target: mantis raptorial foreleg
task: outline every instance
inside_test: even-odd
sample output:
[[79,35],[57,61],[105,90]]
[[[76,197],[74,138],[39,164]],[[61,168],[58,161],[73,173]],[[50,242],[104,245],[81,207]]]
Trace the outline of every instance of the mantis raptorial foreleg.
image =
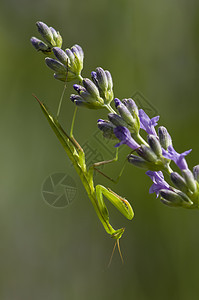
[[134,214],[131,206],[128,201],[124,198],[118,195],[110,189],[108,187],[108,189],[101,185],[97,185],[95,188],[98,202],[100,208],[106,218],[106,220],[109,220],[108,211],[105,204],[103,199],[103,195],[123,214],[126,218],[130,220],[133,218]]
[[[118,195],[110,189],[108,187],[108,189],[101,185],[97,185],[95,188],[98,207],[105,221],[105,222],[109,224],[109,214],[103,198],[103,196],[105,196],[126,218],[130,220],[134,217],[134,213],[132,208],[128,201],[124,198]],[[122,235],[124,231],[124,227],[118,230],[113,231],[112,227],[110,232],[106,231],[110,234],[111,234],[112,238],[116,239],[116,242],[110,259],[109,264],[110,265],[115,249],[116,245],[118,246],[118,250],[122,261],[123,263],[123,259],[122,254],[120,249],[119,240]]]

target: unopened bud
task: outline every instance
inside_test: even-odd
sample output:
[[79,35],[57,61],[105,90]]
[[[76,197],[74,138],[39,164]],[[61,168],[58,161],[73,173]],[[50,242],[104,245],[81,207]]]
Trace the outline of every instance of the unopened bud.
[[36,38],[37,37],[32,37],[30,41],[31,41],[32,44],[38,52],[39,51],[45,52],[49,51],[49,47],[42,41]]
[[194,166],[193,170],[193,174],[196,181],[199,182],[199,165],[195,165],[197,166]]
[[189,204],[189,206],[193,205],[193,203],[187,195],[181,191],[176,191],[176,192],[182,199],[186,204]]
[[143,158],[147,161],[150,162],[155,162],[157,161],[157,157],[153,150],[147,146],[146,145],[142,145],[137,149],[137,153]]
[[160,190],[160,196],[164,199],[170,202],[171,202],[176,205],[181,205],[182,201],[182,198],[176,193],[170,190],[165,189],[161,189],[163,190]]
[[193,174],[189,169],[184,169],[183,171],[182,169],[182,174],[189,189],[194,193],[196,191],[197,187]]
[[96,86],[90,79],[86,78],[83,79],[83,84],[87,91],[94,97],[98,98],[100,97],[98,88]]
[[48,67],[55,71],[56,73],[65,74],[67,73],[67,70],[63,64],[54,59],[48,58],[48,56],[45,60],[46,63]]
[[161,146],[166,150],[167,150],[168,146],[172,144],[171,138],[166,128],[162,126],[161,125],[158,129],[158,134]]
[[108,70],[105,70],[106,75],[108,83],[108,90],[110,90],[111,91],[113,87],[113,82],[111,74]]
[[133,116],[138,115],[138,109],[137,105],[136,105],[134,100],[130,98],[126,99],[123,99],[122,101],[129,111]]
[[53,52],[55,56],[60,62],[66,66],[67,66],[68,62],[68,58],[69,59],[65,51],[64,51],[58,47],[54,47],[53,50]]
[[56,46],[56,44],[53,38],[53,34],[49,27],[44,23],[42,22],[37,22],[36,24],[38,28],[39,33],[42,35],[42,36],[50,45],[55,46]]
[[108,116],[109,120],[116,126],[118,126],[127,127],[127,123],[122,119],[122,117],[114,113],[109,113]]
[[73,64],[75,59],[75,57],[72,51],[70,50],[72,49],[67,48],[65,51],[67,55],[68,56],[70,61],[69,60],[69,64]]
[[115,98],[114,100],[115,104],[116,107],[121,116],[126,122],[129,126],[134,127],[135,123],[135,120],[132,115],[128,109],[119,99]]
[[162,154],[162,149],[159,141],[157,137],[153,135],[148,135],[148,141],[149,145],[154,152],[157,156],[161,156]]
[[188,192],[188,188],[186,183],[183,177],[181,176],[176,172],[172,172],[170,176],[171,180],[175,186],[183,192],[186,193]]
[[50,27],[50,29],[53,35],[53,38],[55,42],[57,47],[61,48],[62,47],[62,43],[63,41],[61,36],[59,32],[58,32],[52,27]]
[[72,49],[73,53],[77,53],[76,49],[77,51],[78,49],[79,56],[82,61],[83,61],[84,57],[84,53],[82,48],[80,48],[82,47],[76,44],[72,47]]
[[100,67],[99,67],[97,68],[96,69],[96,74],[99,88],[104,91],[105,90],[108,88],[108,82],[106,74],[104,70]]
[[115,126],[110,122],[106,120],[99,119],[97,123],[98,124],[98,128],[103,132],[103,136],[106,138],[111,139],[116,139],[116,137],[113,130],[114,130]]
[[128,157],[128,162],[132,164],[137,167],[145,169],[148,169],[148,166],[146,160],[145,160],[142,158],[138,156],[131,154]]

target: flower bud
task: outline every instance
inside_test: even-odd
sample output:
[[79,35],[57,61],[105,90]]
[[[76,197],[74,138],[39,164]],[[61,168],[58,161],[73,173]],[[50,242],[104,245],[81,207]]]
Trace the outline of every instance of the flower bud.
[[104,91],[105,90],[108,88],[108,82],[106,74],[104,70],[100,67],[96,68],[96,75],[98,83],[99,88]]
[[[47,61],[47,65],[57,73],[57,74],[54,75],[55,78],[64,81],[70,81],[78,78],[81,73],[83,66],[83,51],[81,47],[77,45],[75,45],[70,49],[66,49],[66,51],[64,51],[58,47],[54,47],[53,50],[55,57],[60,61],[52,64],[52,61],[50,62]],[[65,77],[63,80],[63,76],[60,76],[60,70],[56,70],[59,62],[64,66],[65,66]],[[56,67],[54,66],[56,63]]]
[[61,36],[60,33],[56,31],[53,27],[49,27],[53,35],[53,39],[55,42],[57,47],[61,48],[62,47],[62,43],[63,41]]
[[47,43],[48,42],[50,45],[55,46],[56,46],[56,44],[53,38],[53,34],[49,27],[44,23],[42,22],[36,22],[36,24],[38,28],[39,33],[40,33]]
[[110,91],[112,91],[113,87],[113,82],[111,74],[108,70],[105,70],[106,75],[108,83],[108,85],[107,89]]
[[30,41],[31,41],[32,45],[34,46],[37,51],[41,51],[45,53],[46,52],[48,52],[50,50],[48,46],[42,41],[36,38],[37,37],[32,37]]
[[160,189],[160,195],[163,199],[168,201],[177,206],[180,206],[181,205],[183,200],[182,199],[178,194],[170,190],[166,189],[162,189],[161,191]]
[[88,78],[84,78],[83,80],[83,84],[86,89],[88,92],[89,93],[95,98],[100,98],[99,91],[95,84],[89,79]]
[[199,181],[199,165],[195,165],[197,166],[194,166],[193,171],[194,178],[198,183]]
[[46,63],[48,67],[55,71],[56,73],[65,75],[67,74],[67,70],[65,66],[61,63],[54,59],[48,58],[48,56],[45,60]]
[[118,115],[114,113],[110,113],[109,112],[108,117],[110,121],[111,122],[116,126],[118,126],[127,127],[127,123]]
[[99,92],[95,84],[90,80],[86,78],[84,79],[83,80],[83,86],[76,84],[73,85],[74,88],[78,93],[80,97],[80,99],[75,97],[77,95],[71,95],[71,99],[75,104],[79,104],[80,103],[76,101],[83,101],[88,105],[83,105],[86,107],[93,109],[103,108],[104,107],[104,103],[102,98],[100,97]]
[[126,121],[126,122],[129,126],[134,127],[135,123],[135,120],[128,109],[119,99],[116,98],[114,99],[115,105],[117,109],[124,121]]
[[138,109],[137,105],[136,105],[134,100],[130,98],[126,99],[123,99],[122,101],[125,106],[126,106],[129,111],[133,116],[137,115],[138,117]]
[[142,158],[132,154],[131,153],[128,157],[128,162],[132,164],[137,167],[145,169],[148,169],[148,166],[146,161]]
[[69,58],[68,57],[66,53],[64,52],[66,51],[64,51],[58,47],[54,47],[53,50],[53,52],[55,56],[63,65],[67,66]]
[[151,135],[148,135],[148,143],[150,147],[159,158],[162,154],[162,149],[159,141],[157,137],[153,135],[149,134]]
[[161,125],[158,129],[158,134],[160,143],[162,147],[166,150],[167,150],[168,146],[172,145],[171,137],[170,136],[166,128],[162,126]]
[[84,57],[84,53],[82,48],[80,48],[82,47],[76,44],[72,47],[72,49],[73,53],[77,53],[78,50],[79,58],[79,59],[83,61]]
[[183,177],[181,176],[176,172],[172,172],[170,176],[171,180],[175,186],[183,192],[186,193],[188,192],[188,188],[186,183]]
[[176,191],[176,192],[182,199],[185,203],[191,205],[189,206],[193,205],[193,203],[187,195],[181,191]]
[[76,74],[79,75],[81,72],[83,68],[83,66],[84,54],[82,48],[78,45],[77,44],[75,45],[71,48],[71,50],[75,58],[74,61],[73,69],[74,69]]
[[113,84],[111,75],[109,71],[104,71],[101,67],[97,67],[95,72],[91,72],[91,77],[96,86],[98,87],[100,95],[104,100],[105,104],[106,104],[110,103],[113,99],[113,92],[112,87],[113,89]]
[[150,162],[155,162],[157,161],[157,157],[153,150],[147,146],[146,145],[142,145],[137,149],[137,153],[143,158],[147,161]]
[[194,193],[196,191],[197,187],[193,174],[189,169],[184,169],[183,171],[182,169],[182,174],[189,189]]
[[110,122],[105,120],[99,119],[97,123],[98,124],[98,128],[103,132],[103,136],[108,139],[116,139],[116,137],[114,133],[114,130],[115,126]]
[[78,95],[72,94],[70,97],[71,100],[75,105],[91,109],[95,109],[102,108],[99,102],[95,102],[91,103],[92,102],[86,102],[82,97]]
[[86,88],[82,87],[81,85],[75,84],[74,83],[73,88],[79,93],[82,91],[86,92]]
[[71,67],[74,63],[75,57],[71,49],[67,48],[65,51],[67,55],[69,58],[69,64]]

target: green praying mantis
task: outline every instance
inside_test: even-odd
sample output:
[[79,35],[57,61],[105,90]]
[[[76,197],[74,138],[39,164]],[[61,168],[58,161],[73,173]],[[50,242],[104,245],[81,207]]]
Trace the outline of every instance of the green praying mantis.
[[101,185],[94,185],[94,171],[98,166],[116,161],[119,153],[116,153],[116,157],[113,159],[108,161],[100,162],[94,164],[87,169],[84,150],[82,148],[76,140],[73,135],[73,130],[77,107],[75,109],[71,127],[70,134],[66,133],[65,131],[58,121],[58,117],[60,109],[60,104],[62,100],[62,96],[59,104],[57,117],[55,117],[50,113],[45,105],[34,95],[39,104],[52,129],[60,142],[73,165],[76,171],[79,176],[88,196],[90,199],[96,212],[98,217],[107,233],[114,239],[116,240],[115,245],[113,251],[113,253],[117,244],[118,250],[123,262],[123,260],[119,244],[119,240],[122,236],[124,232],[125,228],[115,229],[112,226],[109,221],[109,213],[103,198],[104,197],[110,201],[126,218],[130,220],[134,217],[134,213],[132,208],[129,202],[124,198],[120,196],[114,192],[112,190]]

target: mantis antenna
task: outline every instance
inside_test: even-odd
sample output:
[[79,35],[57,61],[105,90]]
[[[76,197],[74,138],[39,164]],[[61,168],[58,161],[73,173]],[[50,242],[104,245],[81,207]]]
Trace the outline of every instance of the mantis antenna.
[[67,69],[66,78],[64,84],[64,86],[61,96],[59,103],[57,112],[56,116],[57,120],[58,120],[62,104],[65,92],[67,87],[66,82],[67,84],[68,70],[68,59],[67,61],[67,67],[66,65]]

